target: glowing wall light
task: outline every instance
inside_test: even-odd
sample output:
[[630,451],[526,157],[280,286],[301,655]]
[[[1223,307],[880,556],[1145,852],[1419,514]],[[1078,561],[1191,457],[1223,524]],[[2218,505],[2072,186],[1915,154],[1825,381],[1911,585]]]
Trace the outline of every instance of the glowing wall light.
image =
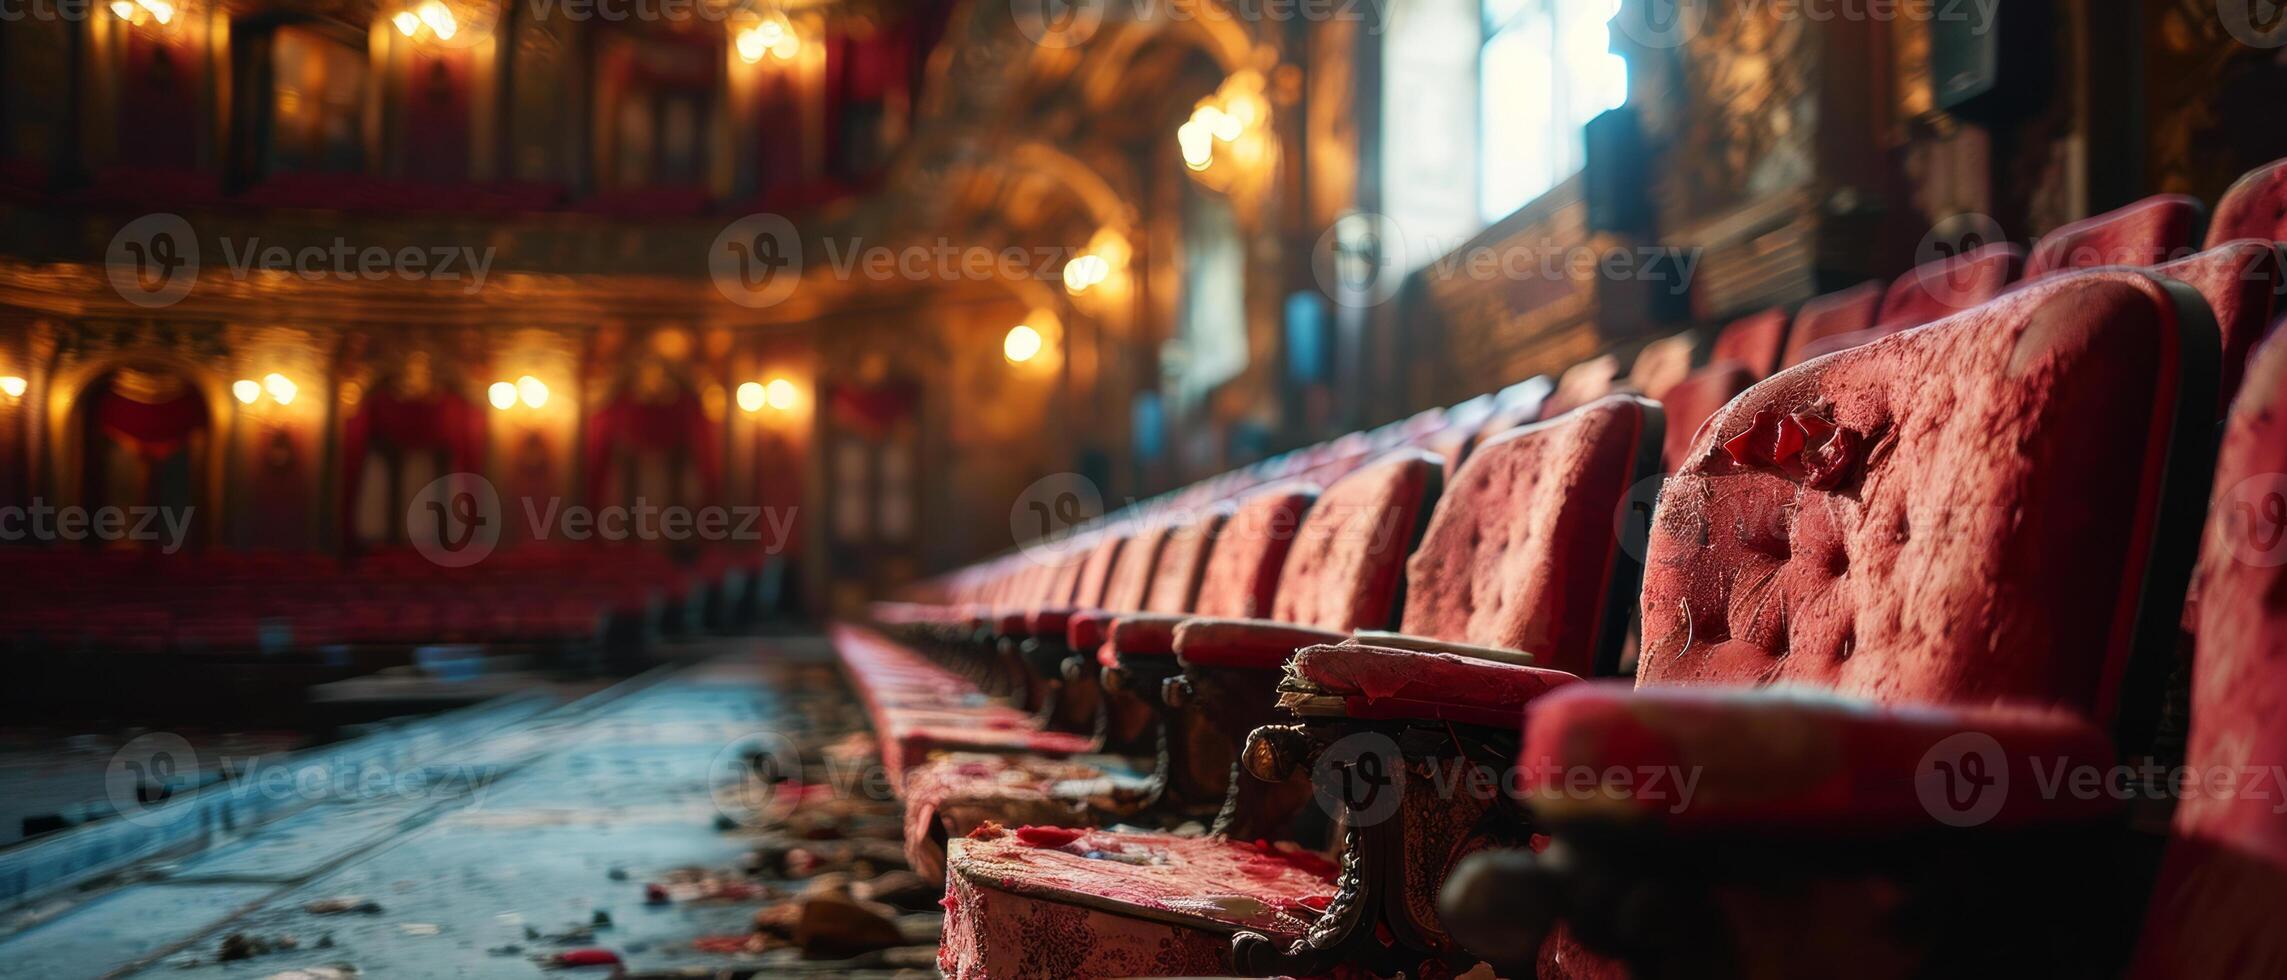
[[538,409],[546,405],[549,397],[549,388],[534,376],[526,375],[519,378],[515,384],[516,397],[530,408]]
[[519,393],[514,382],[499,381],[491,384],[488,389],[488,400],[495,409],[504,411],[514,407],[518,400]]
[[232,394],[240,403],[250,405],[260,398],[262,394],[262,387],[260,383],[250,379],[241,379],[234,382],[232,386]]
[[298,386],[284,375],[274,372],[266,375],[262,380],[262,387],[276,403],[282,406],[291,404],[298,394]]
[[19,376],[7,375],[9,376],[0,376],[0,394],[4,394],[10,398],[19,398],[26,392],[28,385],[27,380]]
[[781,411],[790,411],[798,404],[799,391],[792,382],[784,378],[773,378],[764,386],[765,400],[769,407]]
[[764,386],[757,382],[749,381],[738,386],[735,394],[736,402],[742,411],[749,413],[757,412],[765,405],[766,397]]
[[1018,324],[1010,329],[1004,337],[1003,348],[1004,357],[1011,363],[1018,364],[1029,362],[1041,352],[1044,344],[1043,338],[1039,331],[1027,324]]

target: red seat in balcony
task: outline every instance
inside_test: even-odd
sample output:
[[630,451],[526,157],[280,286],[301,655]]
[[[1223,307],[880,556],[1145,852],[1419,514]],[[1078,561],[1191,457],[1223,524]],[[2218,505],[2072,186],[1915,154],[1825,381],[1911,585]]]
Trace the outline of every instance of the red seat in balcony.
[[1717,334],[1710,356],[1710,362],[1730,361],[1743,365],[1759,379],[1768,376],[1779,367],[1790,329],[1790,316],[1784,308],[1773,308],[1733,320]]
[[[1865,970],[2088,975],[2092,942],[2072,924],[2094,922],[2091,849],[2113,831],[2113,800],[2039,791],[2035,767],[2106,766],[2150,748],[2204,490],[2217,348],[2207,312],[2194,292],[2140,271],[2106,270],[2058,277],[1927,327],[1800,366],[1750,390],[1712,420],[1666,489],[1651,534],[1642,598],[1643,646],[1635,684],[1578,684],[1530,706],[1518,765],[1525,796],[1561,861],[1514,851],[1477,859],[1449,888],[1443,904],[1474,951],[1521,971],[1538,955],[1540,976],[1602,975],[1612,968],[1589,950],[1623,958],[1637,975],[1828,975]],[[1619,783],[1610,773],[1691,774],[1694,784]],[[1552,915],[1567,928],[1540,948]]]

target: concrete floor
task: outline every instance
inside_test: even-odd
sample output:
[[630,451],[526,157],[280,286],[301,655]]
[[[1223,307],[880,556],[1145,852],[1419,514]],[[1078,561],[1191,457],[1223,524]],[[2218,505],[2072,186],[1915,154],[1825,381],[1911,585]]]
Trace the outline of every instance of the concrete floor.
[[[757,845],[757,833],[718,819],[746,817],[723,787],[735,784],[738,762],[759,736],[815,740],[852,717],[848,699],[819,640],[708,640],[722,648],[706,662],[638,680],[606,696],[563,704],[425,761],[423,786],[366,792],[316,805],[238,839],[176,862],[155,863],[35,925],[0,936],[0,977],[166,976],[193,980],[290,976],[489,977],[609,975],[610,968],[547,970],[541,960],[572,946],[613,949],[634,975],[780,974],[934,975],[934,966],[915,948],[850,961],[802,962],[794,950],[731,955],[696,952],[692,938],[746,932],[758,903],[646,905],[644,884],[677,867],[732,868]],[[219,963],[218,950],[230,934],[293,938],[296,947]],[[379,910],[322,916],[307,908],[316,901],[345,898],[374,903]],[[611,924],[567,946],[545,938],[596,920],[600,912]]]

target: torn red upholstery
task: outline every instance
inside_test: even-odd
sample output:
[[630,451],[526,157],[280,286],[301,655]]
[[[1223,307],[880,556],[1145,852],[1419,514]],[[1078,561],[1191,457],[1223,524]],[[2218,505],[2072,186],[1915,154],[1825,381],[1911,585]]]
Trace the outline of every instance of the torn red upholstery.
[[2206,246],[2211,249],[2233,240],[2248,238],[2271,242],[2287,241],[2287,158],[2249,171],[2228,188],[2216,205],[2207,233]]
[[1641,606],[1643,640],[1637,676],[1645,685],[1805,683],[1864,698],[1970,704],[2012,700],[2072,707],[2099,721],[2110,717],[2131,639],[2177,398],[2180,343],[2173,297],[2148,275],[2107,269],[2033,286],[1953,318],[1797,367],[1741,396],[1715,417],[1703,439],[1723,452],[1698,452],[1667,484],[1653,525]]
[[1784,308],[1772,308],[1731,321],[1717,335],[1710,357],[1711,361],[1731,361],[1743,365],[1759,379],[1768,376],[1780,366],[1781,355],[1787,342],[1790,320],[1788,313]]
[[1006,830],[991,825],[954,844],[946,901],[947,919],[939,966],[949,978],[1221,975],[1233,933],[1243,929],[1262,933],[1282,942],[1295,940],[1335,893],[1334,865],[1320,856],[1288,847],[1201,837],[1030,827]]
[[1090,795],[1113,792],[1112,781],[1096,766],[1066,760],[1002,754],[950,753],[906,772],[901,797],[905,805],[905,853],[914,872],[935,883],[944,880],[942,836],[961,836],[989,821],[1056,826],[1086,826],[1093,817],[1084,803]]
[[1813,691],[1646,687],[1602,682],[1574,685],[1533,702],[1518,763],[1520,783],[1538,816],[1556,825],[1585,818],[1622,823],[1657,822],[1673,833],[1699,830],[1874,835],[1927,828],[1933,816],[1996,829],[2098,819],[2119,808],[2108,792],[2037,791],[2054,773],[2103,772],[2115,759],[2109,734],[2068,710],[2017,706],[1950,707],[1879,705]]
[[2249,353],[2271,330],[2279,311],[2279,300],[2287,286],[2287,265],[2283,267],[2280,246],[2270,241],[2243,239],[2224,243],[2190,257],[2156,267],[2153,271],[2193,286],[2207,301],[2215,316],[2221,341],[2218,414],[2227,412],[2236,393]]
[[1289,671],[1316,691],[1343,697],[1347,717],[1394,720],[1420,719],[1500,727],[1514,726],[1526,706],[1545,693],[1579,679],[1571,673],[1447,653],[1379,646],[1352,640],[1338,644],[1309,646],[1296,653]]
[[2287,975],[2287,935],[2270,912],[2287,900],[2287,752],[2287,621],[2287,482],[2278,475],[2287,471],[2287,340],[2275,336],[2258,347],[2225,428],[2198,575],[2197,645],[2193,667],[2187,771],[2195,777],[2175,809],[2170,842],[2144,925],[2132,976],[2145,980],[2198,980]]
[[1876,328],[1892,332],[1926,324],[1979,305],[1998,296],[2021,277],[2026,252],[2014,243],[1996,242],[1956,255],[1919,264],[1892,282],[1882,301]]
[[1883,286],[1877,282],[1869,281],[1850,288],[1819,296],[1805,302],[1797,312],[1780,363],[1780,367],[1788,367],[1808,359],[1806,348],[1814,342],[1838,335],[1858,332],[1873,328],[1883,296]]
[[2201,239],[2205,211],[2198,199],[2176,193],[2152,196],[2124,207],[2067,224],[2040,238],[2027,260],[2024,275],[2028,282],[2067,270],[2117,266],[2153,266],[2191,255]]

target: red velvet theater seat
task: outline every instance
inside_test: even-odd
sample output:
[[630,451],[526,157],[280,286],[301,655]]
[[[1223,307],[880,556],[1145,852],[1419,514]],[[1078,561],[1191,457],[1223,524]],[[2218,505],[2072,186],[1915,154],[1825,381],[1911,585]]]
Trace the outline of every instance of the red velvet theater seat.
[[[1531,707],[1518,766],[1534,816],[1570,868],[1511,855],[1477,861],[1445,896],[1477,951],[1514,964],[1539,946],[1533,922],[1466,914],[1492,901],[1563,912],[1568,928],[1540,951],[1544,977],[1596,973],[1585,944],[1628,959],[1638,975],[1821,975],[1878,967],[1913,976],[1967,955],[1979,976],[2078,971],[2070,959],[2096,947],[2057,937],[2010,911],[2040,903],[2049,922],[2089,921],[2081,876],[2104,868],[2082,849],[2103,832],[2113,800],[2036,792],[2034,766],[2110,765],[2116,751],[2142,751],[2157,712],[2206,476],[2216,354],[2212,319],[2193,290],[2141,272],[2106,270],[2059,277],[1934,324],[1800,366],[1750,390],[1713,419],[1665,490],[1652,530],[1641,601],[1643,642],[1635,686],[1578,684]],[[1694,791],[1636,792],[1597,773],[1697,773]],[[1621,908],[1638,900],[1689,911],[1690,927],[1665,933]],[[2001,780],[2018,791],[1982,793]]]
[[[1848,289],[1819,296],[1808,301],[1797,311],[1792,328],[1788,335],[1780,366],[1790,367],[1810,358],[1805,349],[1816,342],[1843,335],[1861,333],[1873,327],[1883,295],[1881,284],[1870,281]],[[1824,353],[1838,348],[1828,346],[1819,352]]]
[[2287,813],[2278,776],[2287,759],[2287,585],[2287,548],[2281,534],[2287,523],[2281,473],[2287,473],[2287,341],[2274,337],[2257,350],[2224,434],[2198,576],[2197,648],[2192,666],[2190,733],[2185,765],[2192,779],[2174,814],[2171,840],[2149,905],[2132,975],[2140,980],[2229,980],[2287,975],[2287,934],[2278,925],[2276,910],[2287,904]]
[[2153,266],[2188,256],[2199,246],[2204,223],[2204,210],[2199,200],[2183,195],[2163,194],[2065,225],[2040,238],[2026,262],[2025,280],[2035,280],[2067,270],[2117,266]]
[[1662,401],[1666,416],[1662,457],[1665,467],[1672,471],[1682,466],[1690,449],[1697,441],[1702,427],[1720,409],[1757,380],[1747,368],[1734,362],[1725,361],[1711,364],[1698,370],[1668,391]]
[[[1571,414],[1491,438],[1456,472],[1408,564],[1402,634],[1332,634],[1196,619],[1177,629],[1176,646],[1187,667],[1284,672],[1279,699],[1316,723],[1342,728],[1370,719],[1450,734],[1449,724],[1507,725],[1523,701],[1572,680],[1572,673],[1530,665],[1542,661],[1584,672],[1611,666],[1625,622],[1617,596],[1632,591],[1632,570],[1619,551],[1613,516],[1660,443],[1658,407],[1630,396],[1610,396]],[[1298,855],[1216,836],[1198,842],[1156,834],[1098,832],[1047,848],[1018,836],[958,842],[949,869],[953,903],[940,965],[953,977],[1031,975],[1017,923],[1055,921],[1085,932],[1072,944],[1125,969],[1314,973],[1400,934],[1412,953],[1381,949],[1376,958],[1417,966],[1443,945],[1434,918],[1423,915],[1442,871],[1488,801],[1438,801],[1422,784],[1370,846],[1353,833],[1343,860],[1347,866],[1409,870],[1369,873],[1336,887],[1329,862],[1304,875],[1290,870]],[[1356,533],[1306,534],[1290,560],[1277,611],[1326,621],[1328,596],[1355,607],[1357,576],[1326,579],[1324,558],[1354,553]],[[1330,900],[1343,917],[1313,945],[1303,935]],[[1313,521],[1332,530],[1344,496],[1338,487],[1318,504]],[[1300,582],[1318,582],[1305,604],[1289,603],[1287,591]]]
[[2014,243],[1996,242],[1954,256],[1923,263],[1893,281],[1883,297],[1875,329],[1892,332],[1932,322],[1979,305],[1999,295],[2020,278],[2025,262],[2025,251]]
[[1710,362],[1731,361],[1743,365],[1759,378],[1766,377],[1779,367],[1789,332],[1790,317],[1784,308],[1773,308],[1733,320],[1717,334],[1710,357]]
[[1559,377],[1553,390],[1541,404],[1538,419],[1554,418],[1613,392],[1622,376],[1617,356],[1607,353],[1568,367]]
[[[1204,840],[1159,833],[1092,831],[1075,846],[1073,832],[1034,827],[1019,833],[955,839],[948,853],[948,916],[939,966],[954,977],[1032,976],[1039,942],[1009,943],[1013,923],[1065,917],[1075,908],[1095,911],[1069,920],[1090,930],[1071,937],[1094,964],[1175,963],[1188,967],[1219,963],[1234,931],[1266,927],[1290,936],[1303,924],[1290,908],[1282,917],[1261,915],[1261,889],[1279,883],[1296,896],[1331,892],[1332,865],[1274,854],[1218,834]],[[1442,487],[1442,461],[1426,452],[1402,450],[1366,466],[1326,490],[1292,531],[1255,524],[1283,519],[1276,496],[1267,494],[1243,503],[1223,532],[1236,549],[1226,561],[1220,543],[1201,588],[1201,606],[1236,604],[1220,580],[1248,573],[1246,559],[1267,550],[1265,536],[1285,541],[1277,586],[1266,611],[1286,620],[1141,618],[1151,629],[1131,630],[1126,617],[1115,623],[1112,640],[1120,660],[1168,656],[1145,645],[1127,649],[1131,632],[1167,636],[1180,652],[1183,632],[1198,626],[1223,649],[1249,648],[1250,641],[1289,636],[1339,640],[1357,628],[1390,625],[1403,558],[1410,552]],[[1244,735],[1246,719],[1269,715],[1277,672],[1274,666],[1252,694],[1259,703],[1251,713],[1205,711],[1215,733],[1232,742]],[[1135,870],[1129,860],[1175,868],[1171,873],[1140,872],[1115,882],[1101,877]],[[1307,861],[1303,874],[1263,865],[1266,856],[1280,862]],[[1251,802],[1242,797],[1226,806],[1217,831]],[[1181,903],[1191,917],[1167,917],[1169,903]],[[1248,895],[1255,905],[1226,901]]]
[[1627,374],[1627,384],[1630,389],[1656,401],[1661,400],[1667,392],[1691,373],[1698,346],[1697,335],[1688,331],[1653,341],[1639,351]]
[[2271,331],[2287,297],[2287,264],[2282,261],[2281,246],[2267,240],[2244,239],[2222,243],[2196,255],[2157,267],[2153,271],[2193,286],[2208,301],[2217,322],[2221,345],[2218,412],[2224,412],[2236,395],[2250,350]]
[[2207,233],[2206,244],[2210,249],[2235,239],[2250,238],[2275,242],[2287,241],[2287,160],[2279,160],[2250,171],[2234,182],[2217,203]]

